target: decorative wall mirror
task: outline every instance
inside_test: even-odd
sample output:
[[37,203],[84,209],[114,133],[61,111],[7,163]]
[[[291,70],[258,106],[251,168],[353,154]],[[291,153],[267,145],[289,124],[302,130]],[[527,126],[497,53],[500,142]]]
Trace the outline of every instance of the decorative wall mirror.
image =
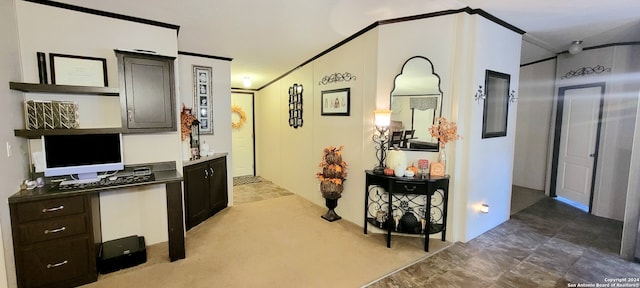
[[389,132],[390,136],[389,147],[396,146],[404,150],[439,151],[438,139],[432,137],[428,130],[441,115],[442,98],[443,94],[440,88],[440,76],[434,72],[433,63],[425,57],[415,56],[408,59],[403,65],[401,72],[394,78],[394,87],[391,93],[391,123]]
[[486,70],[485,79],[485,94],[482,133],[482,138],[501,137],[506,136],[507,132],[508,107],[509,99],[510,75],[489,70]]

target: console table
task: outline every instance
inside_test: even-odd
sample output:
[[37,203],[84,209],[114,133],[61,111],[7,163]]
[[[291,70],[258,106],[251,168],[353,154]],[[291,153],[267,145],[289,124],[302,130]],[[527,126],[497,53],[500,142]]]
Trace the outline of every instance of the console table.
[[99,194],[115,189],[154,184],[166,184],[169,258],[173,261],[185,258],[185,247],[182,202],[182,177],[175,167],[175,162],[162,162],[125,167],[125,172],[141,166],[150,167],[155,177],[153,181],[137,183],[125,183],[118,185],[63,191],[53,189],[51,184],[30,190],[21,190],[8,198],[12,227],[18,287],[72,287],[96,281],[97,277],[96,261],[102,239],[100,215],[100,205]]
[[[424,250],[428,252],[430,234],[442,233],[441,240],[445,241],[447,214],[449,176],[435,177],[417,175],[413,177],[397,177],[374,173],[370,170],[366,170],[364,225],[364,234],[368,233],[368,224],[387,230],[387,247],[391,248],[391,232],[414,234],[421,234],[425,236]],[[402,214],[412,213],[418,216],[418,226],[406,227],[402,230],[396,231],[398,227],[393,216],[399,219],[397,211]],[[378,220],[377,210],[387,215],[382,222]],[[382,187],[386,192],[379,192],[376,187]],[[418,198],[426,198],[423,205]],[[394,200],[403,204],[401,205],[394,204]],[[384,194],[389,196],[384,200]],[[419,212],[414,211],[417,207]],[[421,224],[420,218],[424,219]],[[431,201],[437,198],[436,202]]]

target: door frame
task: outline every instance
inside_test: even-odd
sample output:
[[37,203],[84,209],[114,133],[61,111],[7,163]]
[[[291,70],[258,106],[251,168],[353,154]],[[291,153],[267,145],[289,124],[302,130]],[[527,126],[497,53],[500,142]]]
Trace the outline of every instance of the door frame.
[[253,166],[253,176],[257,176],[256,173],[256,143],[255,122],[255,92],[237,91],[232,90],[230,94],[246,94],[251,95],[251,100],[252,112],[251,110],[252,129],[251,134],[252,132],[252,136]]
[[553,141],[553,148],[549,197],[557,197],[556,191],[560,142],[562,130],[565,91],[568,90],[586,88],[600,87],[600,96],[597,127],[596,133],[594,157],[593,158],[593,169],[591,177],[591,184],[588,211],[591,215],[592,211],[593,201],[597,168],[602,121],[606,83],[604,82],[596,82],[592,83],[559,87],[556,103],[556,108],[555,131]]

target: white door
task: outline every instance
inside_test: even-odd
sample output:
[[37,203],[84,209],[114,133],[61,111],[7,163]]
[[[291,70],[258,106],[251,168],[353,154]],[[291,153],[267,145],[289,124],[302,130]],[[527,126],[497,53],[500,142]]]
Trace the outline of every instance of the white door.
[[556,195],[576,203],[586,210],[590,209],[590,204],[592,189],[597,142],[599,126],[600,104],[602,98],[603,86],[586,86],[564,87],[560,89],[560,96],[564,95],[560,141],[558,157]]
[[[236,128],[232,128],[232,139],[233,177],[250,175],[254,175],[254,146],[253,107],[253,93],[232,93],[231,101],[232,107],[237,106],[246,119],[240,127]],[[232,112],[232,123],[240,124],[240,113]]]

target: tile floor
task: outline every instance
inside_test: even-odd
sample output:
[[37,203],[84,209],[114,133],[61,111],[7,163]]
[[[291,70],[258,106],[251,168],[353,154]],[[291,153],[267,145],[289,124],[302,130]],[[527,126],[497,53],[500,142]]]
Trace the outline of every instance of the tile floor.
[[[593,287],[597,284],[607,284],[610,279],[628,279],[625,277],[640,277],[640,264],[621,259],[618,254],[622,230],[622,222],[594,216],[561,202],[546,197],[512,215],[510,220],[466,243],[455,243],[451,247],[368,286],[372,288],[395,287],[511,287],[525,288],[530,287]],[[627,287],[640,287],[640,281],[630,280],[625,283],[636,285]]]

